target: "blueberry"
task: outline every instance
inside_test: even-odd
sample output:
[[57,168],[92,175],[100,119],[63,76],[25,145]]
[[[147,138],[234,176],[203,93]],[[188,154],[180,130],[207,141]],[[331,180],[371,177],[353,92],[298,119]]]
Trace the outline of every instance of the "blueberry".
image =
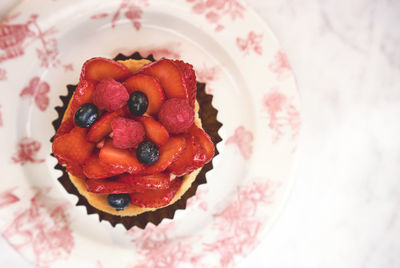
[[110,206],[114,208],[118,211],[123,210],[130,204],[130,195],[128,194],[109,194],[107,199]]
[[136,155],[139,161],[140,162],[147,165],[151,165],[155,163],[158,160],[159,156],[159,150],[157,146],[152,142],[150,141],[145,141],[140,143],[136,151]]
[[98,117],[98,109],[94,104],[90,103],[86,103],[79,107],[75,113],[74,117],[74,121],[76,125],[82,128],[88,128],[93,125],[96,121]]
[[128,101],[128,106],[130,111],[132,115],[136,116],[140,116],[144,114],[146,111],[148,107],[148,103],[149,104],[147,96],[143,92],[139,91],[133,91],[135,92],[131,93]]

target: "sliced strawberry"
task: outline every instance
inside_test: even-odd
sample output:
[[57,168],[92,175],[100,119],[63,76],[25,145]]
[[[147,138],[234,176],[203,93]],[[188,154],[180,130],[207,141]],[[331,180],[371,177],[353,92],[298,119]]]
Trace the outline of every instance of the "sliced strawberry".
[[125,65],[119,62],[113,60],[100,57],[96,57],[86,61],[83,66],[80,79],[83,80],[100,81],[106,78],[112,78],[116,80],[123,80],[128,78],[132,74]]
[[155,164],[146,167],[140,174],[147,175],[159,173],[165,170],[168,166],[179,158],[183,153],[186,146],[186,139],[182,136],[175,137],[171,137],[164,145],[160,147],[159,152],[159,158]]
[[174,63],[180,68],[182,75],[183,73],[184,80],[186,84],[186,87],[188,91],[189,100],[189,104],[193,107],[196,99],[197,90],[196,77],[195,72],[192,65],[188,63],[186,63],[180,60],[175,60]]
[[153,142],[159,147],[163,145],[167,142],[169,138],[169,134],[165,127],[160,123],[154,119],[150,117],[143,116],[141,117],[137,117],[136,119],[141,122],[143,123],[145,130],[147,138],[151,140]]
[[205,152],[199,143],[199,139],[196,137],[189,134],[184,138],[186,138],[187,146],[183,154],[174,162],[168,167],[168,171],[172,173],[177,176],[182,176],[188,174],[198,168],[202,167],[206,161],[206,157]]
[[163,173],[157,173],[159,174],[154,174],[145,176],[141,176],[125,174],[119,176],[119,180],[121,180],[125,182],[130,184],[130,185],[138,187],[137,191],[142,192],[146,190],[161,190],[166,189],[170,187],[170,178],[169,174]]
[[101,162],[97,153],[90,156],[85,162],[83,167],[83,171],[86,177],[90,179],[102,179],[118,175],[123,173],[125,171],[124,170]]
[[126,114],[126,109],[123,108],[114,112],[108,113],[103,114],[95,123],[89,130],[88,134],[87,139],[92,142],[96,142],[96,143],[100,141],[109,134],[110,134],[112,130],[111,125],[112,120],[118,117],[123,116]]
[[61,136],[57,137],[54,141],[52,145],[52,149],[53,153],[58,160],[59,164],[65,164],[67,171],[76,176],[82,178],[83,176],[83,172],[81,166],[90,155],[95,145],[96,144],[91,143],[86,140],[86,135],[87,129],[83,129],[78,127],[74,127],[70,132]]
[[133,193],[130,195],[132,204],[139,207],[155,208],[159,208],[168,205],[174,197],[178,191],[182,183],[182,178],[175,178],[171,183],[170,188],[163,190],[148,190],[142,193],[138,192],[139,193]]
[[63,163],[72,162],[79,164],[83,164],[90,155],[95,145],[95,144],[88,142],[86,138],[87,129],[76,127],[74,127],[70,132],[64,135],[60,136],[53,142],[52,149],[55,156]]
[[86,181],[86,185],[87,191],[94,193],[103,194],[114,194],[127,193],[131,193],[135,192],[135,186],[130,185],[117,179],[107,179],[95,180],[89,179]]
[[100,161],[104,162],[114,167],[119,168],[123,170],[132,174],[136,174],[144,169],[144,167],[138,160],[134,151],[120,149],[113,147],[112,142],[108,140],[101,149],[99,155]]
[[66,166],[66,171],[76,177],[84,179],[85,177],[84,172],[83,174],[83,169],[81,165],[73,162],[67,162],[65,168]]
[[93,93],[95,89],[95,83],[91,81],[83,80],[81,80],[78,84],[78,85],[75,91],[70,105],[71,117],[73,117],[77,109],[84,104],[92,102],[92,99]]
[[193,124],[193,125],[188,131],[191,135],[195,136],[198,139],[199,143],[203,149],[206,157],[205,162],[204,164],[209,162],[214,156],[215,152],[215,148],[214,144],[211,139],[205,131]]
[[54,138],[55,140],[58,137],[68,133],[75,127],[74,122],[72,117],[68,118],[68,119],[61,123],[60,127],[58,129]]
[[127,89],[129,94],[135,91],[140,91],[146,94],[148,99],[149,103],[146,113],[150,115],[154,115],[157,114],[162,104],[165,100],[165,96],[164,91],[161,86],[159,82],[155,78],[148,75],[138,74],[131,77],[123,83]]
[[173,61],[166,59],[162,59],[155,62],[144,66],[138,73],[150,75],[156,78],[160,81],[162,87],[165,93],[168,98],[179,98],[188,99],[188,90],[182,73],[180,69]]

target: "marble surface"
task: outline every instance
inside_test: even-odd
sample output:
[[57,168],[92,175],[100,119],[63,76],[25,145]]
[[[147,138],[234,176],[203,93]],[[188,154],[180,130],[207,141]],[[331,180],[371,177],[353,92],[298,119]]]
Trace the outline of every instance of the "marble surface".
[[[286,51],[297,77],[302,97],[303,130],[298,149],[298,158],[294,174],[296,182],[285,210],[267,236],[258,247],[239,267],[340,267],[345,268],[400,267],[400,164],[400,125],[398,121],[400,114],[400,1],[394,0],[273,0],[247,0],[248,4],[257,10],[260,16],[267,21]],[[0,238],[0,267],[31,267],[1,239]],[[17,1],[13,0],[0,0],[0,18]]]

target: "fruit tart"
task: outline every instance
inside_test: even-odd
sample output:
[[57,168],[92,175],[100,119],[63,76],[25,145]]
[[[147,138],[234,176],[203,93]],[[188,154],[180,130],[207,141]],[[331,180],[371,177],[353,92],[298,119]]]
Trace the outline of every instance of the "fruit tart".
[[182,206],[172,207],[179,200],[183,201],[185,206],[188,191],[196,182],[198,175],[206,165],[208,166],[216,153],[215,144],[221,139],[216,136],[221,124],[216,121],[216,113],[213,113],[216,126],[211,137],[204,131],[199,110],[209,110],[211,99],[205,102],[196,95],[202,84],[197,83],[193,66],[180,60],[162,59],[156,61],[150,56],[145,59],[136,53],[130,57],[118,56],[124,60],[114,60],[98,57],[87,60],[83,65],[77,87],[69,86],[70,96],[60,98],[64,101],[64,108],[58,107],[59,117],[53,124],[57,131],[52,140],[52,151],[64,173],[60,180],[68,191],[77,194],[90,213],[96,213],[114,225],[120,222],[128,228],[135,225],[143,228],[149,221],[157,224],[165,217],[173,217],[174,211]]

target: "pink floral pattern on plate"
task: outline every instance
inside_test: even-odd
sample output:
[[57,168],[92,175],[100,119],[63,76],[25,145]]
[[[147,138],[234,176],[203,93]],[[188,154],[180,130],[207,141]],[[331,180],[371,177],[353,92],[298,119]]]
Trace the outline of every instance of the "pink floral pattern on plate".
[[32,78],[28,86],[23,89],[20,94],[21,99],[22,98],[29,98],[30,101],[34,101],[36,105],[41,111],[45,111],[47,108],[49,104],[49,99],[47,95],[50,91],[50,87],[48,83],[43,81],[42,80],[41,82],[39,77],[36,77]]
[[[219,203],[212,203],[221,187],[200,189],[194,197],[188,200],[187,209],[181,213],[194,213],[184,219],[191,227],[195,227],[194,221],[200,220],[208,221],[198,233],[188,232],[181,227],[181,219],[165,220],[157,227],[150,225],[144,230],[134,228],[127,232],[116,229],[99,225],[117,236],[111,241],[106,233],[105,245],[97,244],[102,250],[109,246],[115,246],[116,254],[126,254],[126,249],[121,250],[114,244],[127,242],[126,237],[132,242],[132,258],[130,262],[121,261],[122,267],[141,268],[178,267],[182,266],[197,267],[232,267],[238,258],[246,256],[256,245],[262,233],[271,223],[271,213],[282,200],[290,180],[282,177],[273,182],[266,179],[269,175],[268,171],[258,170],[261,160],[254,158],[258,150],[273,142],[286,153],[288,146],[293,144],[300,125],[300,118],[297,106],[297,97],[289,63],[270,32],[261,30],[260,24],[240,0],[180,0],[174,1],[188,12],[178,14],[169,11],[176,7],[172,4],[165,8],[165,3],[157,11],[157,5],[164,1],[136,0],[123,0],[109,1],[101,0],[105,5],[95,5],[92,10],[96,10],[88,24],[110,24],[112,32],[147,34],[143,24],[144,12],[156,11],[161,13],[168,9],[168,16],[176,16],[189,24],[193,23],[193,17],[197,16],[199,26],[209,38],[218,41],[214,34],[223,39],[227,57],[235,58],[238,54],[261,57],[263,63],[248,62],[249,57],[243,57],[239,75],[243,74],[244,83],[249,72],[263,83],[265,72],[277,76],[276,87],[267,92],[256,90],[249,95],[254,103],[262,106],[262,113],[257,113],[255,120],[257,126],[268,127],[270,136],[250,131],[242,119],[229,117],[230,111],[220,111],[218,116],[224,119],[225,128],[232,131],[224,142],[228,147],[237,148],[240,155],[235,163],[248,164],[245,160],[254,160],[255,174],[260,171],[262,178],[255,177],[238,178],[236,188],[229,196],[232,200],[223,200]],[[52,72],[47,72],[49,68],[58,67],[57,72],[72,72],[75,65],[58,60],[59,54],[68,55],[75,64],[82,59],[63,50],[66,46],[62,37],[65,32],[64,23],[49,24],[57,20],[47,19],[48,11],[56,6],[53,0],[44,0],[41,6],[36,7],[33,1],[25,1],[15,9],[15,13],[0,24],[0,83],[8,87],[18,89],[5,94],[11,103],[2,101],[0,108],[0,118],[1,134],[7,133],[16,121],[14,114],[7,114],[9,106],[18,104],[22,99],[34,105],[33,119],[48,125],[50,86]],[[66,209],[65,200],[53,200],[44,195],[55,182],[55,175],[40,182],[41,191],[34,190],[29,196],[19,194],[24,185],[19,181],[5,181],[0,190],[0,212],[3,217],[2,233],[16,249],[38,267],[67,266],[80,266],[83,256],[89,254],[93,267],[105,267],[114,256],[99,255],[95,252],[77,252],[75,245],[79,240],[79,250],[88,245],[79,238],[81,234],[71,227],[69,217],[76,216],[74,209]],[[221,98],[233,88],[229,86],[236,81],[230,62],[218,59],[219,51],[205,45],[206,52],[187,41],[192,36],[166,36],[167,42],[146,46],[148,40],[138,40],[137,45],[130,48],[156,57],[184,58],[195,64],[204,64],[196,68],[197,80],[207,83],[207,91],[215,95],[216,104],[221,104]],[[28,165],[45,162],[42,145],[49,141],[20,136],[15,147],[6,152],[7,158],[17,165],[10,165],[10,174],[19,169],[46,173],[49,165]],[[17,59],[35,63],[36,70],[29,70],[33,75],[17,82],[13,66]],[[277,52],[273,57],[265,51],[264,43]],[[57,0],[57,5],[69,7],[69,0]],[[290,168],[290,160],[279,163],[279,167]],[[105,50],[99,52],[106,54],[114,50],[105,44]],[[112,30],[125,21],[128,26]],[[225,160],[224,155],[227,151],[221,150],[221,161]],[[206,179],[212,179],[212,171]],[[281,174],[278,167],[275,173]],[[228,122],[237,122],[233,126]],[[33,177],[31,184],[36,183]]]
[[187,0],[185,1],[192,5],[192,11],[196,14],[203,15],[209,23],[215,25],[215,31],[217,32],[222,31],[225,27],[222,22],[222,20],[225,16],[229,16],[232,21],[233,21],[239,18],[243,18],[243,14],[245,10],[245,8],[239,1],[235,0]]
[[242,38],[238,37],[236,40],[237,45],[239,49],[245,53],[245,55],[249,55],[250,51],[254,51],[256,54],[261,55],[263,54],[263,49],[261,43],[263,38],[263,34],[257,34],[253,31],[251,31],[246,38]]
[[[25,24],[5,24],[7,23],[0,24],[0,49],[4,51],[4,53],[0,55],[0,63],[4,61],[13,59],[24,55],[24,51],[27,46],[38,40],[42,47],[36,47],[36,53],[42,67],[48,68],[57,66],[60,62],[58,58],[59,51],[58,50],[57,40],[54,38],[49,38],[49,36],[53,35],[57,32],[54,27],[47,30],[42,30],[40,26],[37,22],[38,16],[37,14],[33,14]],[[6,21],[8,22],[17,17],[14,17]]]
[[282,50],[280,50],[275,54],[274,58],[273,62],[272,62],[268,65],[269,69],[277,75],[280,79],[288,77],[290,73],[291,69],[291,67],[286,55]]
[[[74,240],[69,225],[69,220],[65,212],[68,203],[59,203],[48,212],[49,207],[48,203],[52,200],[41,191],[35,190],[35,195],[31,198],[29,207],[17,212],[10,224],[5,229],[2,234],[17,251],[31,251],[35,257],[35,264],[39,267],[50,267],[53,263],[62,259],[68,258],[74,246]],[[2,194],[8,197],[8,206],[18,201],[19,197],[16,196],[9,191]],[[46,205],[42,203],[46,201]]]
[[13,157],[12,156],[12,161],[17,164],[24,165],[29,162],[32,163],[40,163],[44,162],[44,159],[37,159],[37,154],[40,150],[41,146],[41,143],[29,137],[25,137],[21,139],[17,145],[17,151]]
[[277,143],[284,134],[285,128],[288,125],[291,132],[291,138],[294,139],[298,136],[300,129],[301,125],[301,121],[300,114],[295,105],[292,104],[290,100],[283,94],[277,90],[273,90],[264,96],[263,105],[268,114],[269,120],[268,126],[272,130],[274,134],[273,141]]
[[9,190],[5,190],[1,192],[0,193],[0,209],[1,209],[19,201],[20,199],[13,193],[14,189],[7,189]]
[[239,126],[235,131],[235,133],[225,141],[227,145],[234,144],[238,146],[240,152],[244,159],[248,160],[250,159],[252,155],[253,149],[252,143],[254,138],[252,132],[246,130],[244,126]]
[[133,26],[136,30],[140,30],[141,26],[141,20],[143,12],[142,6],[148,6],[148,0],[122,0],[120,5],[118,9],[113,13],[115,14],[109,13],[99,13],[91,16],[91,19],[101,19],[106,18],[110,16],[112,17],[111,22],[112,27],[115,28],[117,22],[123,14],[126,18],[130,20]]
[[175,222],[169,222],[167,223],[163,223],[158,226],[149,226],[143,231],[135,229],[131,229],[128,233],[132,238],[132,242],[134,242],[138,248],[139,255],[144,257],[143,258],[142,262],[135,261],[135,264],[130,267],[134,268],[148,268],[171,267],[177,267],[182,263],[194,263],[196,259],[193,255],[192,246],[186,242],[185,244],[181,241],[176,241],[170,238],[169,235],[176,227]]
[[210,254],[219,253],[220,267],[228,267],[233,264],[235,255],[245,255],[254,248],[258,241],[258,235],[263,224],[263,219],[257,217],[257,207],[263,204],[270,204],[278,185],[274,185],[268,181],[265,183],[253,183],[252,185],[240,186],[237,191],[237,199],[230,204],[220,213],[213,215],[214,219],[213,226],[219,232],[215,239],[212,243],[205,243],[206,252]]
[[148,227],[143,231],[135,229],[128,231],[127,233],[138,248],[139,254],[144,258],[143,262],[133,265],[132,268],[142,268],[177,267],[183,263],[192,265],[190,267],[205,267],[205,259],[211,255],[217,254],[219,259],[219,267],[228,267],[233,263],[235,255],[244,255],[254,247],[257,242],[257,238],[264,220],[257,217],[257,209],[259,205],[264,204],[268,205],[272,199],[278,186],[268,181],[265,183],[254,183],[248,186],[240,186],[237,191],[237,196],[228,206],[219,213],[213,215],[214,220],[213,227],[216,233],[212,241],[203,244],[201,250],[194,247],[196,238],[181,240],[173,240],[169,235],[178,227],[174,222],[162,223],[158,226],[153,225]]

